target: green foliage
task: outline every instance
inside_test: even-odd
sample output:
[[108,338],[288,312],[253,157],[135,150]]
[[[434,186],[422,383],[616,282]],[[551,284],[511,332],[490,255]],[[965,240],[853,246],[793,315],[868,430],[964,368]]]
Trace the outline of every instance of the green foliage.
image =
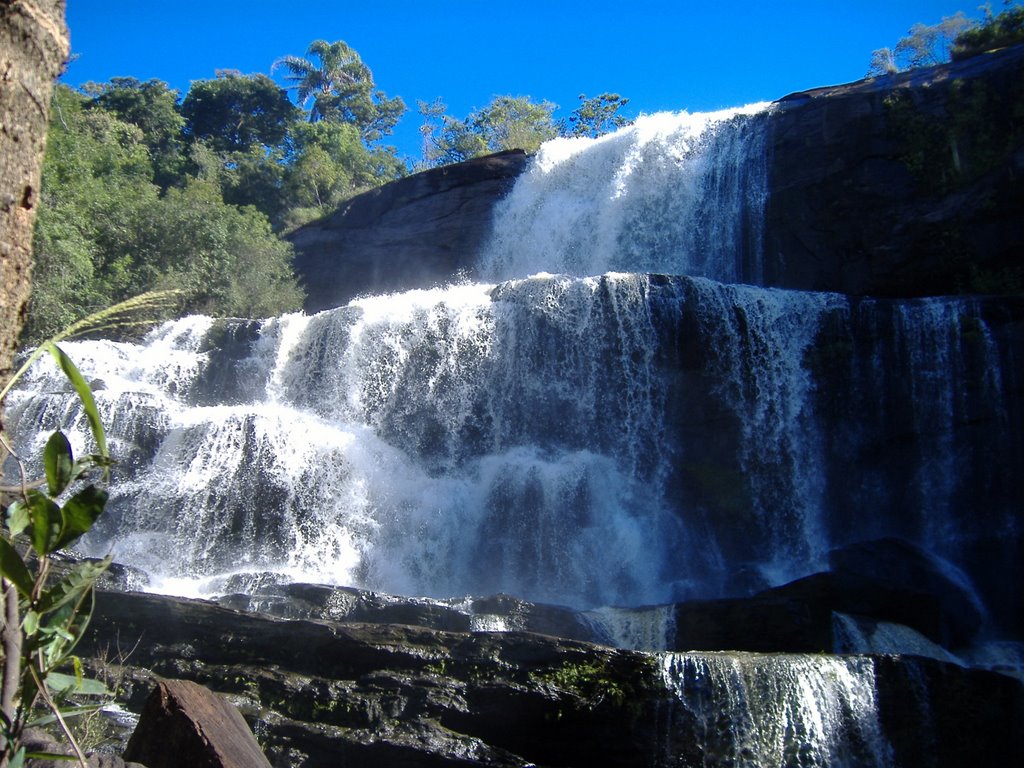
[[[91,431],[97,453],[75,458],[68,438],[60,431],[52,433],[43,451],[44,478],[39,482],[27,482],[24,466],[0,434],[0,447],[18,464],[20,483],[1,486],[0,569],[2,576],[5,608],[2,621],[3,658],[0,762],[12,765],[31,757],[19,743],[25,726],[58,722],[84,767],[84,758],[65,722],[67,717],[95,710],[95,706],[64,707],[69,696],[108,696],[105,686],[82,677],[81,663],[71,654],[86,630],[92,611],[94,585],[111,561],[78,563],[59,579],[50,578],[50,555],[71,545],[89,531],[104,509],[108,494],[103,487],[110,461],[104,432],[92,394],[80,372],[53,340],[46,341],[0,392],[0,401],[35,357],[50,352],[78,394]],[[56,670],[71,663],[75,674],[69,675]],[[41,702],[50,713],[38,716]]]
[[225,196],[241,197],[237,190],[256,187],[249,181],[264,172],[268,196],[284,188],[285,167],[265,160],[255,149],[248,162],[237,152],[233,169],[226,168],[224,157],[202,144],[190,156],[202,159],[204,180],[186,176],[162,193],[153,180],[154,171],[141,130],[97,106],[89,106],[85,97],[61,86],[57,89],[43,175],[43,192],[35,232],[35,288],[25,333],[28,340],[44,339],[82,315],[145,291],[169,287],[185,289],[177,311],[229,315],[253,313],[268,315],[299,308],[302,298],[291,271],[292,248],[273,233],[268,219],[256,209],[225,203]]
[[34,238],[34,294],[23,337],[29,343],[45,338],[80,316],[135,294],[172,285],[187,289],[176,310],[221,315],[274,314],[299,308],[303,300],[291,271],[291,249],[278,234],[325,214],[353,195],[404,175],[408,170],[393,148],[376,144],[391,131],[406,107],[375,87],[371,72],[346,44],[317,41],[308,49],[315,62],[291,56],[281,60],[303,101],[314,99],[310,125],[283,89],[265,74],[248,75],[221,69],[214,79],[195,81],[182,101],[162,81],[119,77],[107,83],[87,83],[81,93],[61,85],[56,89]]
[[82,90],[93,98],[86,106],[110,112],[123,122],[133,124],[142,131],[143,141],[150,151],[154,170],[154,177],[160,188],[166,188],[183,175],[185,167],[184,138],[185,121],[178,108],[178,92],[168,88],[166,83],[153,79],[144,83],[129,77],[120,77],[103,84],[86,83]]
[[342,41],[330,43],[324,40],[315,40],[308,47],[305,58],[291,55],[280,58],[274,64],[274,68],[283,67],[287,72],[285,78],[297,92],[300,103],[304,104],[311,100],[310,122],[326,121],[352,124],[359,130],[361,137],[368,145],[390,134],[407,108],[400,98],[389,98],[375,86],[372,73],[355,50]]
[[618,112],[628,104],[629,100],[614,93],[604,93],[594,97],[588,97],[584,94],[579,94],[580,106],[570,114],[567,124],[562,127],[562,134],[571,137],[588,137],[595,138],[614,131],[633,122]]
[[569,693],[578,698],[583,708],[592,709],[606,703],[620,709],[628,699],[629,687],[614,671],[608,661],[603,658],[579,663],[567,663],[548,672],[537,675],[539,681],[552,685]]
[[424,160],[428,167],[458,162],[491,153],[513,149],[535,152],[542,143],[558,136],[558,127],[553,117],[556,105],[547,101],[536,103],[528,97],[496,96],[485,108],[476,111],[460,121],[445,115],[445,105],[439,100],[429,104],[419,101],[419,110],[425,121],[421,129],[424,143]]
[[366,147],[356,126],[350,123],[320,122],[294,125],[290,137],[290,155],[284,182],[286,198],[297,208],[316,208],[320,215],[335,208],[344,200],[383,181],[401,177],[405,166],[387,149],[370,150]]
[[957,36],[951,51],[951,56],[954,61],[962,60],[994,49],[1013,45],[1024,42],[1024,6],[1012,4],[1007,0],[1004,10],[997,15],[993,15],[990,7],[985,6],[985,20],[981,25],[964,31]]
[[934,194],[946,193],[979,178],[996,167],[1006,163],[1024,136],[1024,82],[1019,82],[1007,89],[995,90],[981,80],[959,81],[951,82],[943,113],[935,114],[920,110],[911,91],[896,91],[885,100],[890,131],[900,144],[901,158],[924,190]]
[[188,134],[194,139],[207,142],[216,152],[247,152],[258,146],[273,147],[283,142],[289,126],[296,116],[296,110],[283,89],[264,74],[244,75],[234,70],[220,70],[214,80],[194,81],[182,104],[181,111],[186,121]]
[[133,256],[133,288],[177,289],[185,291],[179,312],[232,316],[265,316],[295,309],[301,305],[301,295],[290,269],[291,246],[273,235],[268,220],[252,207],[243,208],[223,204],[218,186],[209,182],[191,181],[183,189],[172,189],[149,210],[143,212],[130,235],[129,249]]

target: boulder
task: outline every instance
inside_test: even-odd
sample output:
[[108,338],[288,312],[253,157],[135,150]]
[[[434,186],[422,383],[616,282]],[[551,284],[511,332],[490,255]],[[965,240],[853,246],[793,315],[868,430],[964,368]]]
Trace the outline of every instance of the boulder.
[[287,237],[296,250],[294,267],[307,294],[304,310],[314,312],[342,305],[355,296],[430,287],[452,280],[461,273],[472,274],[479,246],[490,233],[492,206],[509,191],[514,179],[526,167],[527,157],[521,150],[512,150],[412,175],[353,198],[331,215],[297,229]]
[[829,552],[829,560],[840,611],[867,615],[900,623],[915,628],[934,641],[951,648],[966,645],[976,636],[983,623],[984,611],[966,576],[951,564],[916,545],[901,539],[885,538],[847,545]]
[[185,765],[196,768],[271,768],[240,712],[225,700],[200,685],[186,680],[161,680],[147,701],[138,724],[127,746],[124,758],[145,763],[150,768],[178,768]]
[[592,641],[597,639],[592,626],[579,612],[567,607],[533,603],[507,595],[447,599],[404,597],[348,587],[294,583],[288,584],[260,584],[245,592],[235,592],[216,599],[219,604],[238,610],[253,611],[282,618],[301,619],[324,619],[348,623],[378,623],[403,624],[447,631],[525,631],[571,639]]

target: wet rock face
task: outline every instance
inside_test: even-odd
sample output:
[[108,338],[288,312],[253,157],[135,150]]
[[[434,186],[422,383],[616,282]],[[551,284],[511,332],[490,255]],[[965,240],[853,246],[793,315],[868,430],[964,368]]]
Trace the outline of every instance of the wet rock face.
[[770,125],[769,191],[765,225],[765,283],[790,288],[895,297],[1021,290],[1023,277],[1017,255],[1024,237],[1024,176],[1024,132],[1011,116],[1024,105],[1024,45],[952,64],[794,94],[782,99]]
[[273,765],[320,766],[344,764],[520,766],[528,762],[549,765],[593,764],[654,765],[657,746],[658,709],[668,696],[650,656],[524,633],[455,633],[400,625],[338,624],[334,622],[287,620],[236,612],[207,603],[148,595],[102,593],[86,650],[117,639],[122,645],[143,638],[128,662],[161,675],[190,679],[230,696],[251,721]]
[[354,296],[386,293],[415,288],[428,288],[474,269],[476,252],[490,231],[492,206],[509,191],[516,176],[525,168],[528,158],[521,150],[513,150],[419,173],[355,197],[327,218],[304,226],[288,236],[296,250],[295,269],[307,293],[306,312],[314,312],[342,305]]
[[[890,749],[900,765],[1012,765],[1024,758],[1017,735],[1024,724],[1024,686],[1009,677],[923,659],[810,654],[704,653],[658,654],[628,651],[522,632],[490,633],[449,632],[396,624],[345,624],[329,621],[288,620],[238,612],[205,602],[140,594],[101,593],[89,636],[80,649],[83,655],[106,646],[135,647],[125,664],[144,673],[191,680],[224,695],[244,713],[272,765],[309,768],[350,764],[420,766],[616,765],[621,766],[697,765],[716,755],[743,757],[749,765],[778,765],[779,749],[800,749],[806,765],[827,765],[837,750],[854,749],[868,756],[857,765],[885,765]],[[777,712],[786,710],[796,730],[776,744],[771,734],[784,725]]]

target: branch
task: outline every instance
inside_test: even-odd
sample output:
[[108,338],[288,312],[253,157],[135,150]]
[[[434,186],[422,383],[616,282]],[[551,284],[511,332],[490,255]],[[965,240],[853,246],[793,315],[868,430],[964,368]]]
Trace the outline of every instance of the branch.
[[[0,681],[0,708],[6,721],[10,724],[12,739],[17,740],[16,725],[16,700],[20,685],[21,672],[20,667],[22,651],[22,639],[18,596],[16,588],[6,579],[2,579],[4,607],[3,624],[0,633],[4,655],[2,681]],[[5,743],[2,747],[10,746]]]
[[66,722],[62,716],[59,708],[52,698],[46,685],[35,666],[31,664],[30,669],[34,681],[44,701],[53,714],[61,729],[73,750],[81,768],[88,768],[86,758]]

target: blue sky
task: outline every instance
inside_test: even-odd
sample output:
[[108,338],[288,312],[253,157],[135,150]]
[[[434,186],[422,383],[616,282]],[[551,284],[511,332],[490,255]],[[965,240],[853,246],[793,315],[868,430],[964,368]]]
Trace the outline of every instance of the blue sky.
[[312,39],[345,40],[361,54],[384,92],[402,97],[411,109],[391,140],[404,156],[419,157],[417,101],[443,98],[453,116],[462,117],[499,94],[524,95],[560,104],[558,115],[569,115],[581,93],[617,92],[630,99],[629,114],[682,109],[701,111],[775,99],[794,91],[855,80],[865,75],[872,49],[894,44],[916,22],[933,23],[959,10],[980,18],[976,5],[940,0],[777,0],[773,2],[690,2],[517,0],[513,2],[400,0],[300,0],[296,2],[160,0],[67,0],[74,59],[63,80],[72,85],[124,76],[160,79],[184,93],[192,80],[212,78],[220,68],[269,73],[272,61],[285,54],[302,55]]

